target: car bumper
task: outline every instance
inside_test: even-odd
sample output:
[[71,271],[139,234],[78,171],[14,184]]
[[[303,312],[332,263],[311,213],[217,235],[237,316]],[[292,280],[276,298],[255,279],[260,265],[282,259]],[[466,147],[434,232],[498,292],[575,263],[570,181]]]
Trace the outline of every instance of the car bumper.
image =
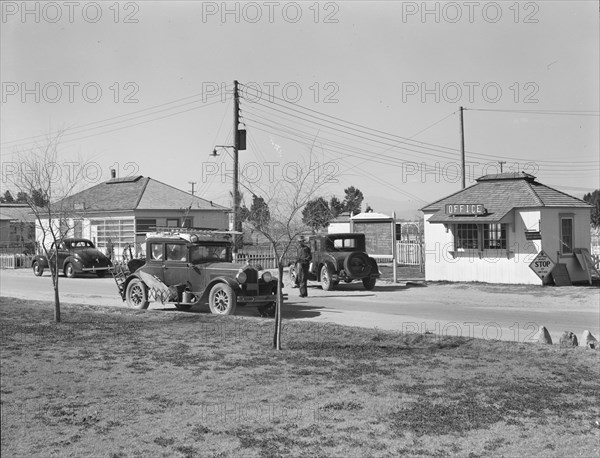
[[349,276],[344,273],[346,272],[343,272],[339,275],[335,274],[331,277],[333,282],[334,281],[357,280],[361,280],[367,278],[378,278],[382,275],[379,272],[364,276]]
[[[242,302],[248,304],[258,304],[271,303],[277,300],[275,295],[272,295],[246,296],[240,295],[236,297],[238,302]],[[288,299],[288,295],[283,293],[283,299],[286,300]]]
[[104,271],[108,271],[112,268],[109,266],[105,266],[107,267],[82,267],[80,270],[83,272],[91,272]]

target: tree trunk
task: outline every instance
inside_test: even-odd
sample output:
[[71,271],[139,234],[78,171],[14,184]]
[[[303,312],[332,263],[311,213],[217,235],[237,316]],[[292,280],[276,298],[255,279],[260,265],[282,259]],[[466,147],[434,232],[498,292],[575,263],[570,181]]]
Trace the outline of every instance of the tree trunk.
[[54,303],[55,301],[54,316],[55,322],[61,322],[60,310],[59,287],[59,276],[57,262],[52,269],[51,267],[51,272],[53,285],[54,289]]
[[282,291],[283,285],[283,264],[281,260],[278,260],[278,275],[279,279],[277,289],[276,311],[275,314],[275,328],[274,333],[273,348],[277,350],[281,350],[281,312],[283,300],[282,299],[283,295]]

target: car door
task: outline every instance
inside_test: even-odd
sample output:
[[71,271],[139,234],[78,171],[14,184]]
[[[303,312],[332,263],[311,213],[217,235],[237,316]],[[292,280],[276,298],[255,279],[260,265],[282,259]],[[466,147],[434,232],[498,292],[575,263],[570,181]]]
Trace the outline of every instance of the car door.
[[160,241],[155,242],[148,243],[147,249],[148,253],[147,258],[147,262],[143,270],[147,273],[157,277],[162,281],[164,281],[164,267],[165,259],[164,246],[164,242]]
[[184,285],[188,285],[189,275],[189,263],[187,245],[182,243],[168,242],[165,245],[165,261],[163,265],[163,280],[167,286]]

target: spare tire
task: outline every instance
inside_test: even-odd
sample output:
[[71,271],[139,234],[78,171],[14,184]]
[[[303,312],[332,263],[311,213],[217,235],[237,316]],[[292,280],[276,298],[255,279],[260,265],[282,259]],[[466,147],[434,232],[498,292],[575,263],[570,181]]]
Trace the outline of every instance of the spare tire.
[[351,253],[344,261],[344,269],[348,276],[356,278],[361,278],[370,274],[372,267],[371,263],[368,256],[363,252],[357,251]]

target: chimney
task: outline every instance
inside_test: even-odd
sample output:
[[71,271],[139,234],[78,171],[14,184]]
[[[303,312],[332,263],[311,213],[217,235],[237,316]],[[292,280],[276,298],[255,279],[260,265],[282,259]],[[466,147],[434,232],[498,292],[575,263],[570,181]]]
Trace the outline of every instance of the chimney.
[[111,177],[111,179],[115,179],[116,177],[116,170],[114,169],[110,169]]

